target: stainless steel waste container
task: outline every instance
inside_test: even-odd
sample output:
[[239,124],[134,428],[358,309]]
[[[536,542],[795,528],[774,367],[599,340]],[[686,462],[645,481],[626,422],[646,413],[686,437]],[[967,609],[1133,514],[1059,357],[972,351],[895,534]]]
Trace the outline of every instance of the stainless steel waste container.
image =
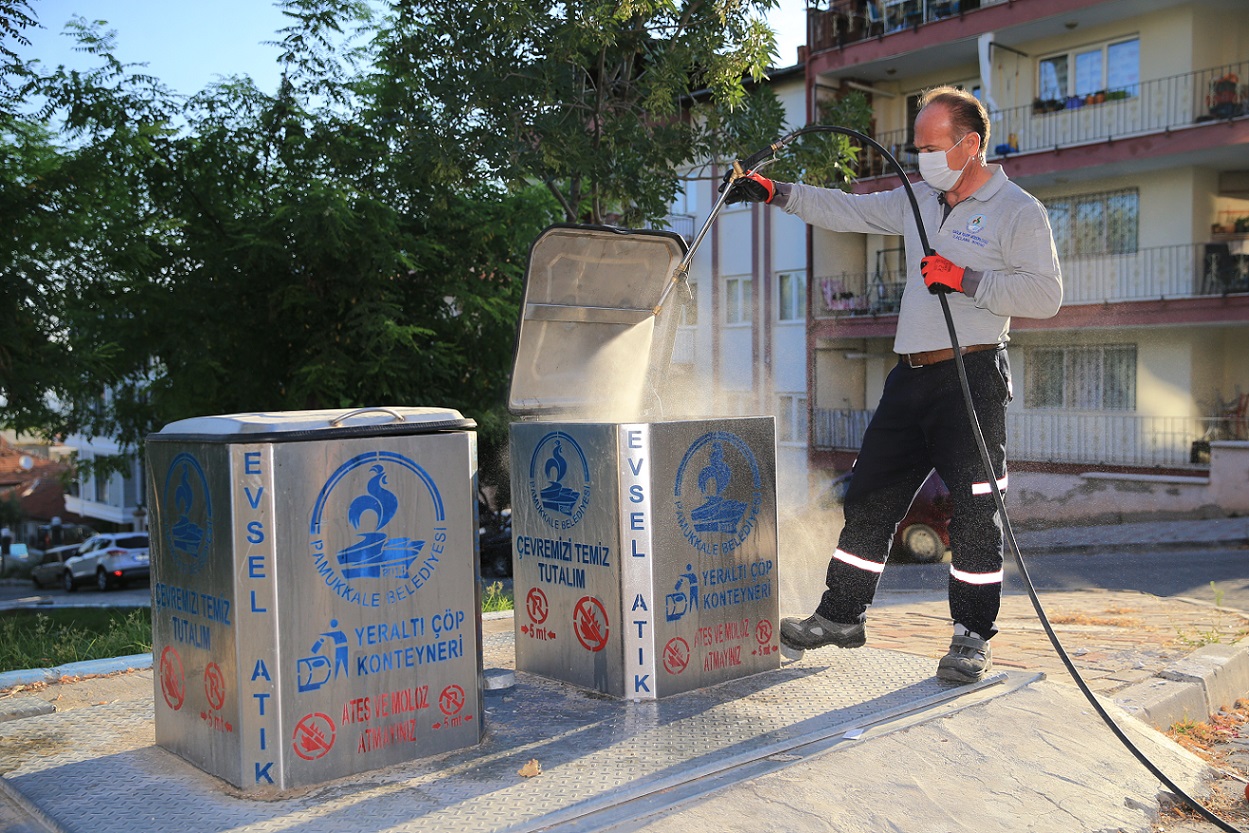
[[368,408],[357,411],[318,411],[214,416],[174,422],[147,439],[147,464],[152,530],[153,639],[156,743],[236,786],[254,792],[304,786],[478,743],[482,736],[481,636],[475,500],[477,465],[475,424],[451,409]]
[[664,398],[679,305],[669,290],[686,245],[675,233],[557,225],[545,231],[531,248],[510,395],[510,443],[517,668],[629,699],[654,699],[779,667],[775,431],[772,416],[727,418],[695,416],[688,397]]

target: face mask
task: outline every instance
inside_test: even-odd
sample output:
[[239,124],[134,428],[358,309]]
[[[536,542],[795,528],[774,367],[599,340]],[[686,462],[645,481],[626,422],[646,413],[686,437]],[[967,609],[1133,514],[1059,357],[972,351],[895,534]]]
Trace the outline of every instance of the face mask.
[[[970,160],[970,156],[961,169],[955,170],[950,168],[947,161],[948,151],[940,151],[922,152],[918,153],[918,163],[920,174],[924,181],[936,190],[944,192],[950,190],[958,181]],[[949,149],[952,150],[956,147],[971,134],[967,134]]]

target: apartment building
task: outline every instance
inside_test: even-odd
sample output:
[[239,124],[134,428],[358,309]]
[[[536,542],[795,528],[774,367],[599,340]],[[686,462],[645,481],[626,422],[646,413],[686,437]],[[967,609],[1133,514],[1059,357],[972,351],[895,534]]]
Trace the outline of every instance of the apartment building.
[[98,457],[113,457],[124,453],[119,445],[110,440],[98,437],[91,439],[75,436],[67,439],[65,445],[75,450],[78,464],[74,477],[64,498],[66,511],[82,518],[84,522],[102,531],[147,530],[147,516],[143,465],[140,457],[132,452],[126,454],[125,472],[94,470],[91,465]]
[[[814,121],[821,101],[854,90],[867,94],[874,114],[870,133],[918,180],[910,129],[922,89],[952,83],[974,91],[992,112],[989,159],[1046,204],[1064,269],[1065,306],[1054,319],[1013,321],[1011,352],[1015,398],[1008,411],[1012,471],[1010,500],[1025,519],[1029,501],[1042,506],[1084,503],[1090,476],[1120,477],[1153,493],[1156,506],[1176,483],[1187,489],[1208,474],[1211,442],[1249,439],[1249,20],[1243,0],[833,0],[808,10],[808,42],[797,66],[771,72],[769,82],[785,107],[789,129]],[[781,503],[821,500],[832,478],[849,469],[889,368],[905,263],[901,238],[814,230],[776,209],[744,204],[724,210],[694,259],[689,281],[695,294],[677,340],[676,365],[706,409],[725,414],[770,413],[777,417]],[[691,237],[710,211],[723,170],[713,168],[690,181],[674,208],[674,226]],[[880,153],[864,147],[856,191],[894,189],[900,182]]]
[[[834,0],[830,7],[808,10],[807,113],[815,113],[817,101],[852,89],[868,93],[874,113],[873,138],[892,151],[912,178],[918,178],[910,128],[922,89],[952,83],[974,91],[992,113],[989,159],[1048,206],[1064,272],[1065,302],[1059,315],[1047,321],[1014,320],[1010,349],[1015,397],[1008,411],[1013,473],[1046,473],[1051,479],[1012,477],[1011,485],[1078,493],[1078,483],[1052,479],[1097,471],[1152,477],[1201,477],[1212,440],[1246,440],[1245,407],[1249,392],[1249,13],[1243,0],[881,0]],[[898,300],[905,280],[901,238],[840,234],[812,229],[810,320],[807,332],[810,416],[809,458],[814,476],[848,469],[889,367]],[[866,150],[856,190],[866,192],[899,186],[881,153]]]

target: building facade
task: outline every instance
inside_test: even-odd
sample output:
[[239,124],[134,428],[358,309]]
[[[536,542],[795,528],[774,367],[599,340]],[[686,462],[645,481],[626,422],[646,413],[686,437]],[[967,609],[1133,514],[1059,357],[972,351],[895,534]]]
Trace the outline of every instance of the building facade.
[[[922,90],[949,83],[974,91],[992,113],[988,159],[1042,201],[1049,212],[1064,271],[1065,305],[1053,320],[1014,320],[1010,350],[1014,388],[1009,418],[1012,504],[1027,518],[1027,504],[1050,508],[1088,493],[1090,472],[1165,490],[1170,480],[1188,486],[1208,475],[1210,443],[1249,440],[1249,32],[1243,0],[836,0],[808,10],[808,43],[800,66],[771,75],[793,127],[815,120],[821,101],[855,90],[867,94],[873,113],[872,137],[894,154],[912,181],[918,178],[910,128]],[[696,261],[697,316],[685,339],[691,366],[709,369],[722,413],[770,412],[777,416],[782,499],[819,499],[831,478],[848,469],[890,367],[904,259],[901,238],[813,230],[775,209],[749,205],[725,210]],[[855,191],[897,188],[899,180],[882,154],[865,147]],[[722,170],[697,188],[692,212],[701,223]],[[806,301],[792,298],[801,284]]]

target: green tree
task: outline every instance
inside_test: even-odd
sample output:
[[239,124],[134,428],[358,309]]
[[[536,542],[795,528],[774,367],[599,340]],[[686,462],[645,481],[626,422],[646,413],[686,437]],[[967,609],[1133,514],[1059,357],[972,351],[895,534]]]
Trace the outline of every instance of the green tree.
[[[9,244],[0,256],[0,313],[15,324],[0,330],[0,422],[54,434],[106,435],[131,449],[167,421],[210,413],[394,404],[455,407],[482,423],[485,461],[505,434],[503,407],[525,260],[531,240],[555,218],[633,224],[665,215],[682,168],[699,160],[731,158],[777,137],[781,108],[761,80],[774,40],[760,16],[775,0],[583,2],[394,2],[381,22],[363,0],[284,0],[290,26],[279,34],[286,74],[278,91],[261,91],[246,77],[227,78],[188,98],[113,56],[116,35],[80,20],[70,25],[97,65],[91,71],[33,73],[15,48],[2,53],[21,100],[0,125],[0,223]],[[0,10],[29,10],[24,0],[0,0]],[[10,24],[5,36],[35,24],[29,15]]]
[[0,116],[10,115],[13,104],[19,95],[14,86],[15,78],[21,78],[25,73],[25,63],[19,56],[17,49],[30,46],[30,42],[24,31],[38,25],[33,15],[28,0],[0,0]]
[[780,128],[780,110],[769,90],[757,87],[755,106],[748,107],[747,80],[761,80],[775,50],[775,37],[761,16],[776,0],[573,0],[470,0],[454,2],[403,0],[388,23],[378,54],[378,99],[394,113],[405,113],[420,141],[437,149],[427,176],[452,188],[474,181],[495,180],[511,184],[542,183],[559,202],[567,221],[599,223],[613,216],[628,226],[665,215],[676,191],[681,168],[708,159],[736,155],[742,148],[772,141]]
[[[28,308],[15,315],[32,337],[12,345],[1,383],[3,421],[53,432],[108,436],[135,448],[147,433],[174,419],[207,413],[399,404],[456,407],[473,417],[499,406],[506,381],[527,244],[555,217],[553,200],[541,190],[438,189],[421,177],[427,158],[394,158],[387,133],[394,128],[364,112],[346,69],[339,79],[313,59],[330,59],[322,18],[297,19],[285,40],[292,54],[290,78],[271,96],[244,78],[227,79],[186,100],[113,58],[113,36],[79,21],[79,41],[99,58],[99,68],[85,73],[58,70],[36,80],[43,113],[57,122],[59,140],[30,120],[17,119],[3,134],[3,194],[13,243],[5,268],[6,306],[12,308],[7,287],[22,285]],[[5,328],[5,346],[23,330]]]

